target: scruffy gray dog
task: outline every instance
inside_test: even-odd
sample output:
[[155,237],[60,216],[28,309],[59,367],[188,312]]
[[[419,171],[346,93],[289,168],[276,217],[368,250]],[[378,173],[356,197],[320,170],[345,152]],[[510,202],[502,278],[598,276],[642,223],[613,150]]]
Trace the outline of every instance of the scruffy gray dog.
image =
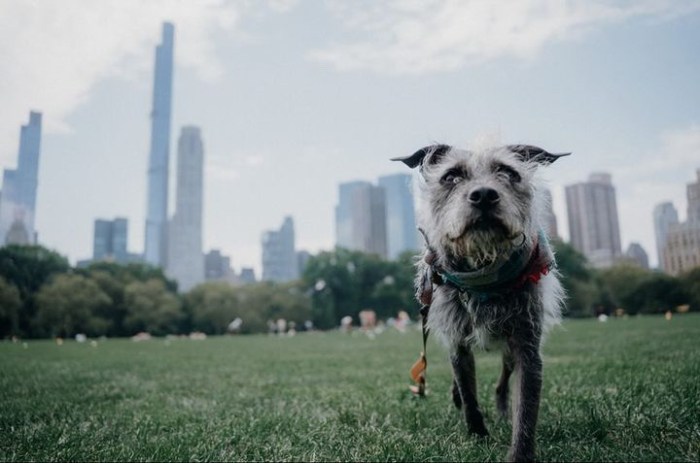
[[473,347],[500,340],[503,347],[503,368],[496,390],[497,409],[504,418],[508,416],[508,384],[511,373],[516,372],[515,391],[512,409],[512,439],[508,457],[509,461],[532,461],[535,457],[535,434],[542,380],[542,362],[540,350],[545,333],[560,321],[563,294],[550,245],[543,230],[543,214],[546,205],[536,173],[538,166],[550,164],[563,154],[554,154],[530,145],[514,145],[484,148],[468,151],[445,145],[427,146],[408,157],[395,159],[422,171],[417,183],[418,221],[426,240],[425,254],[418,266],[417,289],[419,301],[430,307],[427,327],[441,335],[449,349],[454,376],[453,399],[456,406],[463,409],[468,431],[485,437],[488,433],[477,400]]

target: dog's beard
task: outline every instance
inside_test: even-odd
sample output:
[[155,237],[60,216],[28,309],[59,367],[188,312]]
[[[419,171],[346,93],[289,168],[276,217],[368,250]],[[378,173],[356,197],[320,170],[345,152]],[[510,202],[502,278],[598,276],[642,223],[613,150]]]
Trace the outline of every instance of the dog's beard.
[[492,217],[484,219],[480,217],[464,224],[462,233],[455,237],[447,235],[443,241],[443,245],[450,259],[458,266],[467,266],[472,269],[481,268],[493,264],[501,256],[511,252],[522,240],[522,230],[501,220]]

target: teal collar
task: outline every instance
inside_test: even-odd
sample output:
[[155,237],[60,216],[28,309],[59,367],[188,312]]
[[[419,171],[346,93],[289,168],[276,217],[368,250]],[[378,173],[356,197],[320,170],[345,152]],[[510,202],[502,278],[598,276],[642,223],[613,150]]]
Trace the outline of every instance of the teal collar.
[[490,265],[477,269],[465,272],[450,272],[435,266],[434,271],[440,276],[444,283],[453,286],[461,292],[479,296],[483,301],[505,290],[515,290],[520,289],[528,282],[537,283],[542,275],[546,275],[553,265],[554,261],[545,233],[540,230],[538,234],[538,239],[531,248],[524,243],[514,249],[511,254],[502,256]]

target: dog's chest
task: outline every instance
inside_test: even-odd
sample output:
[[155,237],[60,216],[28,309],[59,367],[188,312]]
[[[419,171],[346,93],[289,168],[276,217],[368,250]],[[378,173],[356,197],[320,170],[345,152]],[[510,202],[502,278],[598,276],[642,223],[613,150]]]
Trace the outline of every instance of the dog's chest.
[[516,293],[500,295],[491,295],[487,297],[461,292],[459,298],[462,308],[468,315],[472,329],[479,333],[479,338],[494,340],[501,340],[512,334],[514,326],[527,310],[529,295],[522,293]]

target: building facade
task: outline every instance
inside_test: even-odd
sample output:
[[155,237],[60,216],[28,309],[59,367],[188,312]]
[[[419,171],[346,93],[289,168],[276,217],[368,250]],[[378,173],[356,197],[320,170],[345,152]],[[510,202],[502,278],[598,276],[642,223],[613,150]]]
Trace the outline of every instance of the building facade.
[[126,263],[131,260],[128,251],[127,243],[128,237],[128,220],[124,218],[115,218],[114,220],[98,219],[94,221],[93,254],[92,261],[110,261],[118,263]]
[[570,237],[572,246],[584,255],[594,267],[603,268],[612,266],[621,256],[621,243],[615,190],[609,173],[592,173],[587,182],[583,182],[572,185],[566,187],[566,197]]
[[220,250],[215,249],[210,251],[204,256],[205,276],[205,281],[222,281],[233,282],[234,278],[230,257],[223,255]]
[[193,126],[184,126],[181,131],[178,141],[176,199],[175,211],[168,228],[168,242],[169,252],[167,262],[167,272],[170,277],[178,281],[180,290],[187,291],[205,280],[204,261],[202,247],[204,167],[204,150],[200,128]]
[[668,233],[666,244],[664,248],[664,262],[663,267],[665,271],[671,275],[676,276],[700,266],[700,221],[695,221],[676,224],[671,226]]
[[553,238],[559,238],[558,229],[558,225],[556,216],[553,209],[552,200],[552,195],[550,190],[545,188],[542,192],[545,200],[545,208],[543,212],[543,219],[544,223],[545,231],[548,237]]
[[654,223],[656,247],[658,263],[658,267],[666,270],[665,265],[664,249],[666,245],[668,234],[671,226],[679,224],[678,212],[671,202],[665,202],[656,205],[653,211],[653,219]]
[[295,240],[294,223],[292,217],[286,216],[283,223],[279,230],[270,230],[263,233],[261,238],[262,244],[262,280],[266,281],[285,282],[294,280],[299,278],[299,267],[298,258],[295,249]]
[[153,104],[150,116],[151,120],[151,135],[148,174],[148,192],[144,258],[147,263],[165,268],[167,259],[168,188],[171,116],[173,70],[174,26],[169,23],[164,23],[162,31],[162,42],[156,47],[155,56],[155,66],[153,92]]
[[378,185],[384,189],[386,200],[386,234],[387,258],[396,260],[402,252],[409,251],[417,251],[420,247],[418,236],[414,202],[411,187],[412,176],[408,174],[396,174],[379,177]]
[[31,111],[28,124],[21,125],[17,169],[4,169],[2,189],[0,195],[0,244],[37,244],[37,232],[35,228],[36,202],[38,179],[38,172],[41,147],[42,113]]
[[663,252],[664,259],[663,269],[671,275],[678,275],[700,266],[700,168],[696,172],[697,180],[688,184],[686,189],[688,206],[687,221],[683,223],[671,224],[669,228]]
[[644,249],[639,243],[633,242],[628,247],[624,255],[624,260],[645,269],[649,269],[649,262],[648,255]]
[[384,188],[364,181],[357,181],[339,184],[339,199],[336,209],[336,245],[347,249],[376,254],[383,258],[387,257],[386,197]]

